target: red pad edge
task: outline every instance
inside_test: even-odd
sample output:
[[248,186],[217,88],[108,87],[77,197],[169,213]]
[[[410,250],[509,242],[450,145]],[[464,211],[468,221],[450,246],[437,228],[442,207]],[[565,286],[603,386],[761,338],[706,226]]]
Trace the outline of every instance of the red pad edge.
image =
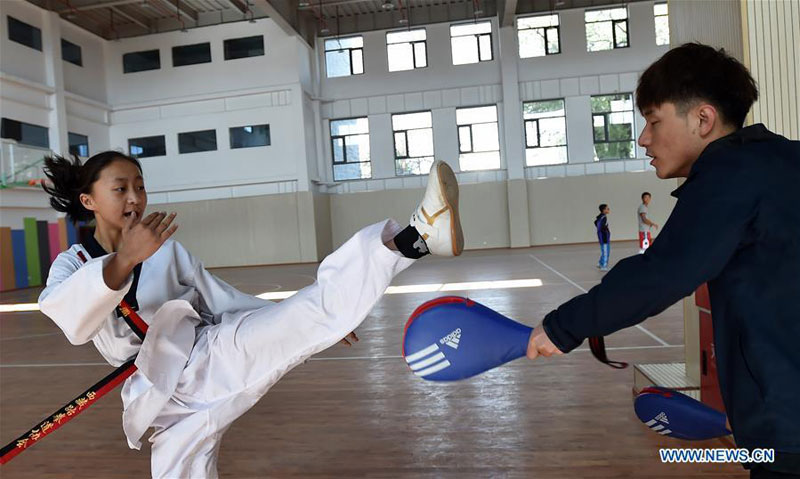
[[466,298],[458,296],[443,296],[426,302],[417,307],[411,315],[404,326],[403,339],[401,346],[401,353],[404,358],[405,356],[404,347],[405,343],[404,339],[408,328],[413,321],[421,314],[425,311],[439,305],[454,303],[464,303],[470,306],[474,304],[474,302]]

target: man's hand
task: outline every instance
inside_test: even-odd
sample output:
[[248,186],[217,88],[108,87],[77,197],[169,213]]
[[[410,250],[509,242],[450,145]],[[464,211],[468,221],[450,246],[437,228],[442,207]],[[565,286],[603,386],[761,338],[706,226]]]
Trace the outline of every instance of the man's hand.
[[340,343],[344,345],[349,347],[353,345],[355,343],[359,341],[359,339],[355,333],[356,332],[351,332],[351,333],[341,340]]
[[551,341],[544,330],[541,324],[535,328],[531,334],[528,345],[527,354],[526,354],[529,359],[533,360],[540,356],[549,357],[555,355],[560,355],[564,354]]

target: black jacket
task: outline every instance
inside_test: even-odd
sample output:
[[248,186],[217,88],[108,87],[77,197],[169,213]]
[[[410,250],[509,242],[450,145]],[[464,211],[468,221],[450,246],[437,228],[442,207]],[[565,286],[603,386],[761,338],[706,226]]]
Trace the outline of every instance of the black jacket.
[[778,452],[800,453],[800,205],[796,196],[800,186],[800,143],[774,134],[758,123],[710,143],[692,167],[687,181],[672,194],[679,199],[662,232],[646,253],[621,260],[592,290],[567,302],[546,316],[543,327],[552,341],[564,352],[572,351],[587,337],[606,335],[638,323],[658,313],[694,291],[701,284],[708,281],[713,319],[715,348],[721,392],[738,447],[773,448]]

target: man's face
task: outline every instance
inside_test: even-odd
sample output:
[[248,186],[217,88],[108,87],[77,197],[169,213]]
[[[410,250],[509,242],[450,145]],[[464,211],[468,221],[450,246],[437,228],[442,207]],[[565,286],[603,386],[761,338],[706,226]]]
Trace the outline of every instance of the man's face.
[[606,215],[608,215],[610,212],[610,207],[607,207],[603,209],[602,213]]
[[649,205],[651,198],[651,196],[649,195],[644,195],[642,198],[644,205]]
[[646,154],[652,158],[650,164],[655,167],[657,176],[662,179],[678,177],[687,177],[692,165],[702,151],[697,132],[696,118],[691,109],[686,115],[682,115],[678,112],[674,103],[665,102],[660,105],[645,108],[642,113],[646,121],[646,125],[639,137],[638,144],[646,149]]

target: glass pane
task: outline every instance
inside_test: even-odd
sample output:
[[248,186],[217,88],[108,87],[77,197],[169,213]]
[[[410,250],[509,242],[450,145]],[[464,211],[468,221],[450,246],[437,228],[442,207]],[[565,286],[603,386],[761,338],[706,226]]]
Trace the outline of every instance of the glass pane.
[[560,49],[559,28],[548,28],[547,31],[547,54],[555,54],[560,53]]
[[619,7],[621,8],[616,8],[611,10],[611,18],[615,20],[626,19],[628,18],[627,12],[627,8],[623,7]]
[[624,142],[618,142],[594,144],[595,154],[596,159],[618,159],[633,158],[634,150],[634,141],[626,141]]
[[397,114],[392,116],[392,120],[393,130],[406,130],[430,127],[432,126],[431,119],[431,112],[417,112],[419,113]]
[[656,40],[657,45],[669,45],[669,24],[667,16],[659,16],[655,18]]
[[344,138],[340,137],[336,137],[332,139],[332,147],[333,159],[334,163],[341,163],[345,161],[344,152]]
[[178,138],[179,153],[182,154],[217,150],[216,131],[214,130],[206,130],[202,131],[179,133]]
[[525,102],[523,105],[523,118],[528,119],[541,118],[546,117],[561,116],[565,116],[564,101],[560,99],[554,100],[531,102]]
[[343,49],[354,48],[359,48],[363,47],[363,37],[358,36],[356,37],[352,37],[327,40],[325,40],[325,50],[327,51]]
[[412,49],[411,43],[389,44],[387,47],[389,72],[409,70],[414,68]]
[[483,35],[479,37],[480,59],[482,61],[490,61],[493,57],[492,52],[491,35]]
[[413,158],[398,160],[396,160],[396,173],[398,176],[411,175],[421,175],[426,174],[429,172],[434,159],[433,157],[423,157],[419,158]]
[[414,44],[415,62],[415,67],[418,68],[426,67],[427,65],[426,45],[427,44],[424,42]]
[[473,151],[478,152],[497,150],[499,150],[498,126],[496,122],[491,123],[479,124],[472,125],[473,143]]
[[434,154],[432,129],[430,128],[411,130],[407,132],[408,140],[409,156],[416,157],[430,156]]
[[532,148],[526,150],[526,166],[537,166],[561,164],[567,163],[567,146],[558,146],[560,147]]
[[130,139],[128,141],[130,154],[138,158],[158,156],[162,156],[166,155],[165,140],[165,136],[154,136],[152,137],[146,137]]
[[527,58],[545,56],[546,54],[544,29],[528,29],[518,31],[519,47],[519,52],[520,58]]
[[532,17],[519,18],[517,21],[517,28],[520,29],[555,26],[559,25],[559,17],[557,13],[552,15],[544,15]]
[[558,146],[565,145],[567,141],[566,134],[566,123],[564,117],[559,117],[555,118],[539,119],[539,126],[541,141],[541,146]]
[[598,22],[611,20],[611,10],[605,9],[606,10],[601,10],[585,11],[585,23]]
[[614,23],[615,37],[616,42],[615,47],[628,47],[627,22],[623,21]]
[[387,44],[402,43],[424,40],[426,39],[426,29],[415,29],[413,30],[387,33]]
[[360,74],[364,73],[363,56],[363,49],[355,49],[351,50],[352,60],[352,66],[353,74]]
[[492,122],[497,122],[497,113],[496,106],[492,105],[492,106],[469,108],[460,108],[456,110],[457,120],[457,125],[461,125],[477,123]]
[[8,15],[8,30],[9,39],[13,41],[37,50],[42,51],[42,41],[41,30],[38,28],[16,19]]
[[472,151],[472,147],[471,128],[468,126],[463,126],[458,128],[459,140],[459,152],[467,152]]
[[346,137],[345,142],[346,161],[349,162],[370,161],[370,154],[369,135],[365,134],[360,135],[351,135]]
[[605,117],[602,115],[593,115],[593,123],[594,141],[606,141],[605,132]]
[[233,149],[254,147],[267,146],[271,143],[269,124],[258,125],[229,128],[230,144],[230,148]]
[[349,50],[335,50],[326,52],[326,63],[327,75],[329,78],[336,77],[348,76],[351,74],[350,69],[350,59]]
[[659,15],[667,15],[668,13],[668,4],[666,3],[656,3],[653,8],[654,11],[654,15],[658,16]]
[[264,41],[262,35],[256,36],[225,40],[224,43],[224,56],[225,60],[230,60],[248,57],[264,55]]
[[69,153],[84,158],[89,156],[88,141],[88,137],[84,135],[69,132],[68,135],[69,147]]
[[341,180],[362,179],[371,178],[371,162],[365,162],[363,163],[357,163],[337,164],[333,165],[334,180],[337,181]]
[[624,94],[622,95],[615,95],[610,97],[610,103],[611,111],[633,111],[632,95],[628,94]]
[[160,67],[160,57],[159,50],[152,50],[148,51],[134,52],[123,54],[123,73],[129,73],[159,69]]
[[608,128],[609,132],[609,136],[608,140],[612,141],[615,140],[624,140],[633,139],[633,116],[632,112],[626,112],[622,113],[613,113],[609,115],[609,124]]
[[331,136],[342,136],[350,134],[369,133],[368,124],[368,120],[365,116],[361,118],[357,118],[340,120],[333,120],[330,122],[331,128]]
[[526,146],[529,147],[538,147],[538,126],[536,121],[526,121],[525,124]]
[[486,22],[474,23],[459,25],[455,25],[451,26],[451,37],[467,35],[475,35],[483,33],[491,33],[491,23],[487,21]]
[[211,54],[210,43],[203,43],[197,44],[173,47],[172,50],[173,66],[177,67],[181,66],[211,62]]
[[591,52],[609,50],[613,49],[612,23],[610,22],[590,23],[586,24],[587,46],[587,50]]
[[476,36],[462,36],[460,37],[452,37],[451,40],[452,55],[453,65],[459,65],[476,63],[479,61],[478,54],[478,46]]
[[405,132],[398,132],[394,134],[395,154],[396,159],[397,158],[409,157],[407,143]]
[[494,152],[472,153],[464,153],[459,156],[459,163],[462,171],[472,171],[479,170],[496,169],[500,168],[500,156],[499,151],[492,151]]
[[82,66],[82,56],[81,47],[64,39],[61,39],[62,60],[72,63],[78,66]]

